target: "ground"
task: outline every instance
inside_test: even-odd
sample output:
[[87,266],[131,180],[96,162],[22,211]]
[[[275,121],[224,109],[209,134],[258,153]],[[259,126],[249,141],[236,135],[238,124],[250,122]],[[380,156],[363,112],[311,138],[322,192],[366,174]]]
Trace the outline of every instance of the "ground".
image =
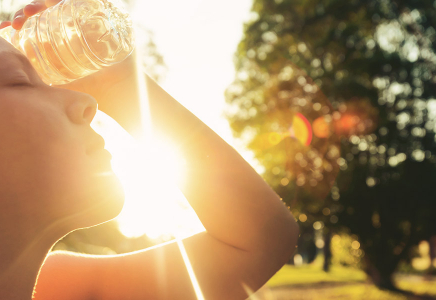
[[406,275],[402,274],[396,275],[396,280],[399,287],[406,290],[411,291],[420,295],[426,294],[435,297],[435,298],[409,297],[399,294],[385,291],[381,291],[372,284],[361,270],[339,266],[333,266],[330,273],[326,273],[322,271],[319,265],[314,264],[298,267],[286,265],[260,290],[249,299],[252,300],[327,300],[331,299],[340,300],[401,300],[436,299],[436,278],[435,276]]

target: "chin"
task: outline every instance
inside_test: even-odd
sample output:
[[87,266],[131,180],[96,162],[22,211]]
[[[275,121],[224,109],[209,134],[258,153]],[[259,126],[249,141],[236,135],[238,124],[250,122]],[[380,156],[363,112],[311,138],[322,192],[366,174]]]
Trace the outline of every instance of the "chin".
[[85,195],[82,194],[81,208],[76,215],[75,221],[72,230],[83,228],[92,227],[111,220],[118,216],[124,205],[124,201],[125,197],[123,188],[120,181],[113,172],[109,172],[104,175],[104,180],[101,180],[94,182]]

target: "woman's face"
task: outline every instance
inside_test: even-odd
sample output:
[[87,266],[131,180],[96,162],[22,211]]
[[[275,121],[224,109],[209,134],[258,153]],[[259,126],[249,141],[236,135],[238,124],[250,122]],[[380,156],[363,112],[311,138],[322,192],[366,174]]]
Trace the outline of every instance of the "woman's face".
[[94,116],[97,108],[97,103],[92,97],[82,93],[48,86],[42,82],[26,58],[5,40],[0,37],[0,201],[2,208],[0,215],[13,215],[15,220],[36,223],[43,225],[63,224],[73,228],[91,226],[109,220],[118,214],[123,204],[123,193],[118,180],[111,169],[110,157],[104,148],[104,140],[91,129],[90,123]]

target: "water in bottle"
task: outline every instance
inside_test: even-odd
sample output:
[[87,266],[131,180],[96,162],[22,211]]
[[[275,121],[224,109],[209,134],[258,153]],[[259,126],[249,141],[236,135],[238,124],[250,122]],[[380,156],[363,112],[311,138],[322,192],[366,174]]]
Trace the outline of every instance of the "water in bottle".
[[45,83],[57,85],[67,83],[91,74],[103,68],[122,61],[132,53],[134,46],[132,23],[128,15],[118,6],[107,0],[65,0],[54,6],[49,8],[41,13],[31,17],[26,21],[21,30],[16,31],[10,27],[0,30],[0,35],[11,43],[27,57]]

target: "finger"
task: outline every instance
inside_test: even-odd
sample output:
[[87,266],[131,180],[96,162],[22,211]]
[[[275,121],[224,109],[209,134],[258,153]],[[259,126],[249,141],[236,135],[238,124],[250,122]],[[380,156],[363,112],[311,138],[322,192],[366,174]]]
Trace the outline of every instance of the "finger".
[[14,19],[19,16],[24,15],[23,10],[24,9],[19,9],[21,10],[18,10],[15,14],[13,18]]
[[12,21],[12,27],[16,30],[20,30],[27,19],[27,17],[23,15],[21,16],[22,15],[18,16]]
[[50,7],[55,5],[62,1],[63,0],[45,0],[45,3],[46,7]]
[[12,22],[12,27],[17,30],[21,29],[24,23],[27,19],[27,18],[24,14],[23,9],[22,9],[18,11],[17,11]]
[[12,22],[8,21],[5,21],[0,24],[0,29],[2,29],[11,25]]
[[36,0],[29,4],[24,7],[23,12],[25,16],[30,17],[46,9],[47,7],[44,0]]

